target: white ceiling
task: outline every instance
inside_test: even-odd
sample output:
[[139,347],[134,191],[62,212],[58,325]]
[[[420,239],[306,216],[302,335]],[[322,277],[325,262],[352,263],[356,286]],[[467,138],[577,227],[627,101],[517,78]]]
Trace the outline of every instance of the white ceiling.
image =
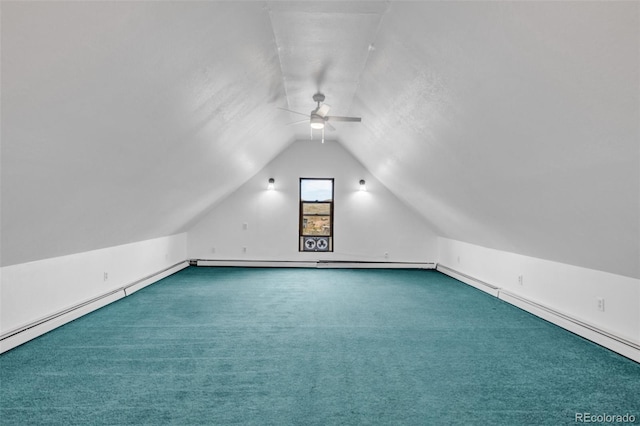
[[[383,16],[389,5],[383,2],[270,2],[268,8],[279,56],[286,99],[285,108],[308,115],[317,106],[312,95],[318,92],[326,96],[325,104],[331,106],[330,115],[347,116],[362,74],[374,46],[374,42]],[[310,138],[309,122],[292,127],[297,138]],[[304,121],[305,117],[284,112],[290,122]],[[354,126],[340,123],[333,127]],[[328,133],[326,137],[336,138],[338,136]]]
[[2,2],[2,265],[7,265],[151,238],[186,230],[213,204],[237,188],[296,139],[309,138],[309,126],[287,124],[305,118],[278,108],[308,113],[315,106],[311,95],[322,90],[333,114],[362,116],[363,123],[335,123],[336,131],[325,136],[343,143],[368,169],[444,236],[495,248],[640,278],[640,15],[638,2],[304,2]]

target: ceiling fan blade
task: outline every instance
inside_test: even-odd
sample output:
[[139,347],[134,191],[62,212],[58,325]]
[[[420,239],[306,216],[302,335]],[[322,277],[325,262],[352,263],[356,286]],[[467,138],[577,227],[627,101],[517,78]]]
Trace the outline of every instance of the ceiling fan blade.
[[329,129],[330,131],[334,131],[337,129],[329,123],[325,121],[325,128]]
[[353,117],[333,116],[326,116],[324,120],[331,121],[354,122],[360,122],[363,120],[359,117]]
[[305,120],[301,120],[285,124],[287,125],[287,126],[299,124],[304,123],[308,124],[310,120],[306,119]]
[[331,107],[330,106],[326,104],[322,104],[317,110],[316,113],[322,117],[326,117]]
[[308,117],[309,117],[309,114],[290,110],[286,108],[278,107],[278,109],[286,111],[297,114],[302,115]]

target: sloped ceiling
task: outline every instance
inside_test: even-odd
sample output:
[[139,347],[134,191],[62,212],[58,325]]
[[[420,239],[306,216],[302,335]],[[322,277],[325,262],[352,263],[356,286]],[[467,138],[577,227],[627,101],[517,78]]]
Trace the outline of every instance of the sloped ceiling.
[[181,231],[205,209],[244,182],[294,139],[275,105],[285,105],[280,63],[266,4],[250,2],[2,2],[2,260],[4,265],[138,241]]
[[351,112],[366,117],[362,127],[342,135],[345,146],[366,165],[370,171],[433,224],[443,236],[493,248],[636,277],[640,277],[640,3],[576,2],[438,2],[402,4],[393,3],[384,17],[372,53],[361,77]]
[[289,124],[305,117],[278,109],[285,108],[307,114],[314,106],[312,94],[322,91],[333,114],[362,116],[362,124],[340,123],[325,137],[338,140],[380,180],[426,219],[442,236],[509,251],[636,277],[640,276],[639,5],[631,2],[391,2],[2,2],[2,265],[7,265],[167,235],[188,229],[206,210],[247,180],[294,140],[310,138],[307,124]]

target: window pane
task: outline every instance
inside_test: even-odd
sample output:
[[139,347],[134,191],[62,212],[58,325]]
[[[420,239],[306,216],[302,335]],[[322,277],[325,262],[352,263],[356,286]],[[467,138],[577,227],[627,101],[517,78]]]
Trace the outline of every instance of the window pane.
[[302,234],[307,236],[312,235],[329,236],[331,235],[330,222],[330,216],[303,216]]
[[301,179],[300,184],[301,201],[332,201],[333,197],[333,184],[332,180],[318,179]]
[[330,210],[332,206],[328,203],[303,203],[303,215],[311,214],[315,214],[328,215],[332,212]]

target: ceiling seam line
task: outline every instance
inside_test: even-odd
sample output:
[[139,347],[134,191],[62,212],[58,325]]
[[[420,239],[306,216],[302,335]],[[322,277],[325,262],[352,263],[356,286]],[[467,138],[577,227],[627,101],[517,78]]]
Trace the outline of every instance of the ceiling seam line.
[[373,50],[375,50],[375,43],[378,38],[382,25],[384,17],[389,11],[391,8],[391,1],[387,0],[385,10],[379,14],[380,18],[378,24],[371,42],[368,47],[368,51],[364,62],[357,79],[353,97],[347,110],[350,111],[353,104],[354,99],[359,89],[362,76],[369,62],[369,59]]
[[281,77],[282,84],[284,92],[286,105],[288,109],[291,109],[289,102],[289,96],[287,92],[287,87],[283,70],[282,59],[280,52],[280,46],[279,46],[274,27],[272,16],[273,12],[269,2],[265,2],[265,7],[269,20],[274,43],[276,49],[276,53],[278,57],[278,61]]

